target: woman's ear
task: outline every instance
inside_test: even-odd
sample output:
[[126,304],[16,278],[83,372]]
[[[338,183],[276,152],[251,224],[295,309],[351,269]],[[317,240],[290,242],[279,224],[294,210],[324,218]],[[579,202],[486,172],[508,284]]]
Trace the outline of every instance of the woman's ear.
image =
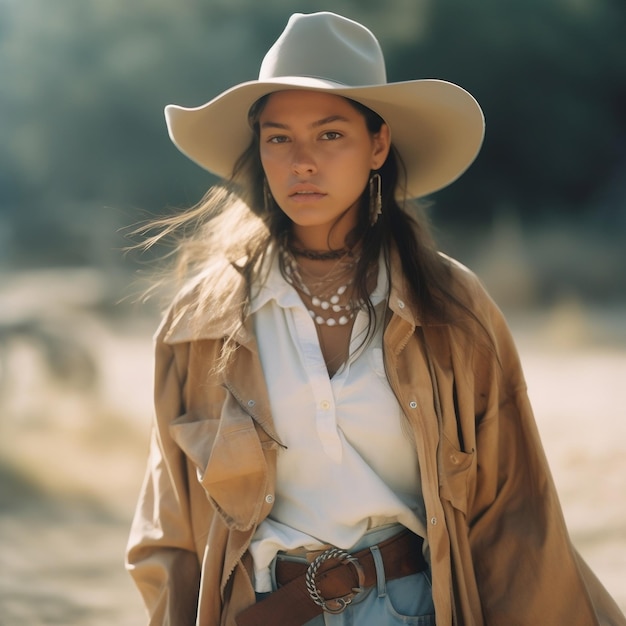
[[386,160],[390,150],[391,143],[390,130],[387,124],[383,123],[379,131],[373,135],[373,142],[372,165],[371,170],[378,170]]

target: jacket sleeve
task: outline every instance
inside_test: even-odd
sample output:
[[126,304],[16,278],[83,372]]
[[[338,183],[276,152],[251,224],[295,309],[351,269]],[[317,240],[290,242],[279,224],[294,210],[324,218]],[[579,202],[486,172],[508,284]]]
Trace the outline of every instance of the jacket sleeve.
[[528,399],[522,371],[512,337],[500,312],[492,305],[488,325],[493,331],[494,345],[492,358],[483,358],[483,366],[474,371],[477,398],[483,398],[481,411],[476,417],[476,442],[477,470],[474,499],[470,519],[470,540],[476,576],[486,623],[490,626],[517,624],[565,624],[569,626],[601,624],[625,626],[626,621],[615,603],[575,550],[569,538],[561,508]]
[[183,393],[185,373],[175,357],[173,348],[162,341],[163,327],[156,340],[155,368],[155,420],[152,430],[147,470],[133,521],[127,549],[127,567],[141,594],[148,612],[150,625],[190,626],[196,623],[200,569],[191,525],[186,463],[183,453],[169,435],[169,423],[184,412]]

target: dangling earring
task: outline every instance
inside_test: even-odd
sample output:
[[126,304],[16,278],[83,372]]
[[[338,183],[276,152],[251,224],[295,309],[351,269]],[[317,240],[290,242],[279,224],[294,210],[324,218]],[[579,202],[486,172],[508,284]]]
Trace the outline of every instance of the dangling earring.
[[373,226],[378,221],[379,217],[382,213],[382,183],[380,174],[376,172],[372,174],[369,180],[369,208],[370,224]]
[[273,205],[273,198],[269,186],[265,177],[263,179],[263,193],[264,209],[266,213],[270,213],[272,209]]

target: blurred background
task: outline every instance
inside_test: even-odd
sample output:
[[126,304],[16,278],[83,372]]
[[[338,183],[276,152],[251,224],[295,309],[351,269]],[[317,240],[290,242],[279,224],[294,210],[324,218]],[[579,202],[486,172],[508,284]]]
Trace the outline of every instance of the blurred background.
[[332,2],[273,0],[0,0],[0,611],[2,625],[144,623],[140,600],[123,568],[124,545],[144,467],[151,414],[151,336],[158,322],[160,299],[140,300],[152,259],[126,250],[133,225],[193,205],[214,180],[176,151],[166,135],[162,110],[167,103],[198,106],[232,85],[256,77],[262,57],[295,11],[333,10],[366,24],[378,35],[385,53],[390,81],[438,77],[462,84],[477,98],[485,111],[488,133],[479,159],[457,183],[432,197],[431,215],[442,249],[476,270],[508,317],[520,349],[537,418],[575,544],[626,611],[626,460],[626,408],[626,36],[626,4],[621,0],[397,0],[336,0]]

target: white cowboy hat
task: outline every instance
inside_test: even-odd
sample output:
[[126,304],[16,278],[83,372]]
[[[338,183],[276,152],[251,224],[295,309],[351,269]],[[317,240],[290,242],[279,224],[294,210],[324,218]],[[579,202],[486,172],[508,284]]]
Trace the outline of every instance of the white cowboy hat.
[[267,53],[260,68],[259,79],[234,86],[203,105],[195,108],[167,105],[165,113],[170,138],[180,151],[205,169],[223,178],[229,177],[238,158],[248,146],[252,138],[252,130],[248,123],[248,110],[261,96],[281,90],[297,89],[327,92],[355,100],[379,114],[390,127],[392,140],[407,169],[407,196],[420,197],[435,192],[457,179],[473,162],[481,146],[484,134],[484,118],[480,106],[468,92],[453,83],[432,79],[387,83],[384,59],[379,43],[371,32],[359,23],[329,12],[292,15],[284,31]]

